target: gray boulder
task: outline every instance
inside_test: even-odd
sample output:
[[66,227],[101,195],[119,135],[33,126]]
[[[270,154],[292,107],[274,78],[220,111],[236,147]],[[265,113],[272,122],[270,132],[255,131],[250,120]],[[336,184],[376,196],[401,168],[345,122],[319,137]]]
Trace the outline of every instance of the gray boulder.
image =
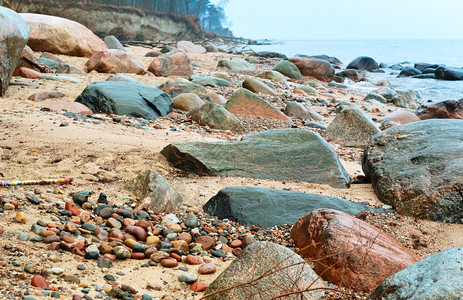
[[435,78],[437,79],[454,81],[463,80],[463,69],[452,68],[446,67],[438,67],[435,71]]
[[218,67],[224,67],[233,71],[254,71],[255,67],[250,63],[242,59],[236,58],[227,58],[229,59],[224,59],[220,61],[219,60]]
[[404,108],[415,109],[416,109],[420,106],[418,106],[418,102],[421,98],[417,91],[410,90],[404,90],[406,91],[401,91],[392,99],[392,103],[396,106]]
[[459,247],[455,247],[422,259],[416,263],[384,280],[370,296],[370,299],[399,300],[403,299],[416,300],[452,300],[463,299],[463,292],[461,286],[463,279],[463,248]]
[[372,58],[370,57],[364,56],[360,56],[353,60],[346,68],[347,69],[353,69],[360,70],[373,71],[378,69],[379,67],[378,63]]
[[28,41],[30,34],[30,28],[18,13],[10,9],[0,6],[0,96],[5,95],[13,73],[24,48]]
[[294,102],[288,102],[285,109],[285,114],[289,116],[297,118],[301,120],[309,120],[322,121],[324,118],[319,114],[309,107],[305,106],[300,103]]
[[328,208],[344,212],[348,214],[357,214],[365,210],[370,211],[375,210],[364,205],[344,199],[322,195],[293,191],[288,191],[254,187],[228,187],[221,190],[203,206],[204,211],[211,215],[216,216],[221,219],[227,218],[247,226],[254,225],[258,225],[266,227],[275,226],[283,224],[292,224],[305,214],[314,210],[321,208]]
[[375,92],[371,92],[365,96],[364,100],[370,102],[372,102],[372,100],[377,101],[381,103],[386,103],[388,102],[386,98],[383,96]]
[[281,299],[291,300],[302,299],[321,299],[324,294],[325,283],[318,276],[302,258],[289,249],[273,243],[265,242],[256,242],[246,247],[240,256],[210,284],[204,294],[205,298],[213,300],[226,299],[276,299],[283,295],[288,295]]
[[165,147],[161,152],[174,167],[198,174],[213,174],[223,176],[235,176],[279,180],[295,180],[330,185],[334,187],[345,188],[350,179],[333,150],[325,140],[318,134],[308,130],[290,129],[283,129],[279,130],[270,130],[245,136],[239,142],[208,142],[174,143]]
[[454,120],[450,119],[440,120],[433,119],[406,124],[388,129],[372,138],[371,142],[366,146],[363,158],[363,171],[371,180],[375,191],[380,201],[393,206],[398,212],[402,214],[435,221],[459,223],[463,223],[463,207],[461,203],[463,199],[463,120]]
[[117,49],[122,51],[127,52],[123,46],[120,42],[115,36],[111,35],[104,37],[104,41],[106,45],[107,45],[109,49]]
[[136,208],[139,209],[145,209],[152,210],[157,213],[167,213],[174,212],[182,202],[182,198],[178,192],[173,189],[173,188],[163,177],[153,170],[148,169],[139,174],[139,175],[128,183],[125,187],[129,191],[133,192],[139,201]]
[[125,115],[135,117],[139,117],[150,120],[154,120],[160,116],[164,116],[172,111],[172,99],[164,92],[151,86],[141,83],[117,81],[100,81],[89,84],[75,101],[85,105],[95,112],[101,112],[109,114]]
[[212,128],[244,132],[245,129],[240,120],[234,115],[218,104],[212,103],[209,102],[192,110],[191,113],[191,118],[198,123],[202,125],[206,125]]
[[347,146],[354,147],[364,147],[372,137],[380,132],[379,128],[363,110],[359,108],[352,107],[350,108],[346,108],[341,111],[330,124],[324,134],[324,136],[334,143],[341,143]]
[[280,62],[271,69],[274,71],[276,71],[290,78],[298,80],[302,80],[303,78],[301,73],[297,66],[293,63],[286,60],[283,60]]
[[209,76],[191,75],[190,78],[191,82],[197,84],[204,86],[219,87],[230,87],[231,83],[227,80],[215,77]]

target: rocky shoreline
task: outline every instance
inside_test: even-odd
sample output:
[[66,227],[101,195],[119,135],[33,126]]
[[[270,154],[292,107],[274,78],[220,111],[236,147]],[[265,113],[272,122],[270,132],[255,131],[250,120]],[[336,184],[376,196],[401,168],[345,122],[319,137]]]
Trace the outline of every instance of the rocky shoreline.
[[367,94],[349,89],[342,83],[345,77],[354,81],[365,80],[365,72],[376,72],[380,66],[370,57],[360,57],[345,67],[335,58],[324,55],[287,58],[276,52],[232,54],[209,42],[201,45],[186,41],[162,48],[124,46],[112,36],[101,40],[84,27],[67,20],[29,14],[22,16],[1,7],[0,11],[17,31],[0,30],[2,54],[2,108],[0,112],[2,181],[72,177],[72,184],[40,186],[5,186],[0,189],[0,271],[0,294],[7,299],[242,299],[246,297],[264,299],[305,297],[316,299],[409,299],[414,292],[430,298],[444,295],[446,299],[459,299],[461,288],[449,282],[458,282],[463,231],[460,206],[462,183],[461,154],[462,100],[422,104],[414,91],[397,90],[387,82],[377,82],[377,91]]

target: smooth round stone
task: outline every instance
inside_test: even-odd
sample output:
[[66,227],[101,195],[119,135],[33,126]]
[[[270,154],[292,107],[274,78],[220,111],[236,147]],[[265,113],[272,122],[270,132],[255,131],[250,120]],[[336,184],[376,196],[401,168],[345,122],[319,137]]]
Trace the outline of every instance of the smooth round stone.
[[204,264],[198,269],[198,273],[203,275],[212,274],[216,272],[216,268],[215,265],[211,264]]
[[103,219],[107,219],[111,217],[114,212],[113,208],[111,207],[107,207],[103,208],[99,213],[99,217],[100,215]]
[[162,267],[173,268],[178,266],[178,261],[176,259],[170,258],[166,258],[162,260],[161,261],[161,265],[164,266]]
[[162,230],[162,234],[165,238],[168,234],[173,233],[174,233],[174,231],[168,228],[163,228]]
[[162,222],[161,220],[161,225],[165,225],[172,226],[174,224],[180,223],[180,221],[176,216],[175,214],[170,213],[163,217]]
[[178,239],[178,234],[176,233],[171,233],[167,234],[166,238],[170,241],[173,241]]
[[51,269],[51,272],[54,274],[58,275],[63,273],[64,271],[63,269],[58,267],[55,267]]
[[149,214],[147,212],[140,210],[137,213],[137,219],[147,219],[149,218]]
[[177,233],[181,233],[182,231],[182,226],[181,228],[180,224],[174,224],[170,226],[170,228],[173,232]]
[[212,256],[216,257],[220,257],[225,258],[227,257],[227,255],[224,251],[220,250],[217,250],[212,252]]
[[120,229],[122,226],[121,222],[120,222],[114,218],[110,218],[106,221],[106,225],[109,227],[117,229]]
[[6,210],[14,210],[15,208],[16,207],[12,204],[10,203],[6,203],[3,205],[3,209]]
[[23,241],[28,241],[30,238],[28,234],[24,233],[20,234],[19,234],[17,238],[18,240]]
[[110,260],[106,259],[99,259],[97,262],[97,266],[100,268],[104,268],[108,269],[112,267],[112,264]]
[[24,213],[22,212],[18,212],[15,217],[15,220],[20,223],[24,223],[22,224],[26,223],[26,217]]
[[85,223],[81,225],[81,228],[88,231],[93,232],[98,228],[94,225],[90,223]]
[[55,235],[52,235],[45,237],[43,240],[44,243],[49,244],[56,242],[60,242],[61,240],[59,236]]
[[113,248],[113,252],[116,256],[117,259],[126,259],[131,257],[131,254],[129,250],[122,246],[117,246]]
[[186,263],[192,265],[200,265],[202,263],[201,259],[195,256],[191,255],[187,255],[186,258]]
[[195,292],[204,292],[208,287],[207,283],[203,282],[202,282],[196,281],[198,282],[193,283],[190,287],[191,290]]
[[115,277],[114,276],[110,274],[106,274],[104,277],[105,280],[110,281],[116,281]]
[[178,277],[179,281],[184,282],[189,284],[193,283],[198,280],[198,276],[197,274],[189,273],[181,273],[183,274],[179,274]]
[[198,219],[196,215],[191,214],[187,216],[184,222],[187,227],[189,228],[193,228],[198,227],[199,224]]
[[152,300],[152,297],[151,296],[147,294],[143,294],[142,296],[142,300]]
[[126,239],[124,242],[124,244],[130,248],[133,248],[137,243],[138,242],[133,239]]
[[106,204],[108,203],[106,194],[102,193],[100,193],[99,197],[97,202],[102,204]]
[[127,218],[134,219],[134,217],[133,213],[127,210],[123,210],[118,213],[118,214],[124,218]]
[[85,253],[84,258],[87,259],[91,259],[95,260],[99,258],[99,252],[94,251],[90,251],[90,252]]
[[95,244],[93,244],[89,245],[86,249],[86,252],[98,252],[99,254],[99,250],[98,248]]
[[157,245],[160,241],[159,237],[155,236],[148,236],[146,240],[146,244],[149,245]]
[[190,233],[184,232],[183,232],[179,234],[178,239],[181,240],[185,241],[186,243],[190,243],[192,241],[192,237]]
[[144,253],[146,249],[145,248],[145,247],[140,244],[136,243],[138,244],[135,244],[132,248],[133,251],[135,252],[139,252]]

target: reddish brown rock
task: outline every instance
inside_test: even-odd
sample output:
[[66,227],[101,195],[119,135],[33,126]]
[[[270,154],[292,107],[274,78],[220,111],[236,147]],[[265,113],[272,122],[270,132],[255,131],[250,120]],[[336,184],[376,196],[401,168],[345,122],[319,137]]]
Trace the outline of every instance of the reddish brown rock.
[[80,212],[79,208],[72,203],[70,202],[66,202],[65,206],[65,210],[66,210],[72,213],[72,215],[76,216],[80,214]]
[[360,71],[353,69],[346,69],[346,70],[336,73],[336,75],[341,77],[344,78],[348,78],[355,82],[358,82],[366,78],[366,74]]
[[49,235],[51,236],[46,236],[43,241],[44,243],[49,244],[57,242],[60,242],[61,240],[59,236],[57,235]]
[[200,281],[196,281],[190,286],[190,290],[194,291],[195,292],[203,292],[208,288],[208,284],[204,282]]
[[186,232],[183,232],[179,234],[178,239],[181,240],[185,241],[188,245],[192,240],[192,238],[191,234],[190,234]]
[[171,251],[170,256],[178,262],[182,262],[180,261],[182,260],[180,255],[176,253],[172,252]]
[[236,248],[241,247],[242,243],[242,241],[238,239],[234,240],[233,240],[230,245],[232,248]]
[[232,94],[229,99],[225,105],[225,108],[229,111],[234,114],[255,116],[265,118],[272,118],[285,121],[291,120],[286,116],[279,110],[268,102],[246,89],[240,88]]
[[187,242],[183,240],[173,240],[175,241],[171,241],[172,245],[172,247],[178,249],[182,251],[188,252],[189,251],[189,247]]
[[45,101],[41,103],[41,106],[48,109],[53,110],[60,111],[60,110],[83,114],[93,114],[93,111],[90,109],[85,105],[81,103],[76,102],[72,102],[60,101],[53,100],[51,101]]
[[256,242],[254,238],[252,236],[246,235],[248,236],[245,236],[242,242],[241,248],[244,249],[249,245],[254,243]]
[[200,258],[197,257],[193,255],[187,255],[185,260],[187,264],[194,265],[200,265],[202,263]]
[[42,73],[31,68],[23,67],[19,67],[21,68],[18,68],[14,71],[13,76],[19,76],[24,78],[33,79],[38,79],[42,77],[43,76]]
[[188,53],[193,53],[202,54],[206,53],[206,49],[202,46],[201,45],[197,45],[189,41],[180,41],[178,42],[177,43],[177,48],[183,50]]
[[288,60],[297,66],[303,76],[309,76],[325,82],[329,82],[333,80],[335,73],[334,69],[327,61],[318,59],[311,59],[298,57],[294,58]]
[[43,237],[47,237],[52,235],[56,235],[57,234],[53,231],[49,230],[42,230],[40,233],[41,236]]
[[63,18],[52,16],[26,13],[22,13],[21,16],[30,28],[31,32],[28,44],[34,51],[45,51],[57,54],[63,54],[72,56],[89,57],[99,51],[108,49],[107,45],[87,28],[79,23]]
[[152,72],[155,76],[181,76],[188,77],[193,74],[193,68],[190,59],[186,53],[182,50],[175,50],[162,55],[154,59],[149,66],[148,71]]
[[28,99],[36,102],[40,102],[51,98],[61,98],[66,96],[66,94],[62,92],[58,91],[41,91],[30,96]]
[[178,265],[178,261],[176,259],[172,258],[166,258],[161,260],[161,264],[163,267],[172,268],[177,267]]
[[298,248],[302,249],[299,254],[313,260],[314,270],[324,279],[346,288],[367,292],[371,292],[386,278],[406,268],[420,259],[415,254],[388,235],[371,225],[342,212],[328,209],[318,209],[303,216],[295,223],[291,231],[291,236]]
[[138,252],[134,252],[134,254],[133,252],[131,256],[132,258],[133,259],[144,259],[146,258],[144,253]]
[[39,275],[35,275],[32,279],[31,281],[31,285],[35,287],[42,288],[49,288],[49,285],[47,281],[43,277]]
[[216,243],[215,242],[214,238],[213,238],[210,236],[199,236],[201,237],[197,237],[195,241],[197,244],[201,244],[204,251],[205,249],[205,251],[209,250],[214,247]]
[[169,254],[163,251],[161,251],[153,253],[150,257],[151,260],[158,263],[165,259],[167,259],[171,256]]
[[449,100],[441,101],[436,103],[432,103],[425,102],[421,104],[416,113],[421,120],[430,119],[463,119],[463,99],[458,100]]
[[143,67],[136,61],[130,57],[127,53],[121,50],[115,49],[108,49],[110,50],[100,51],[91,56],[87,62],[85,66],[89,72],[94,70],[100,73],[126,73],[145,74]]
[[62,241],[69,244],[73,244],[75,241],[74,239],[69,236],[65,235],[62,236]]
[[411,112],[403,110],[400,110],[393,112],[386,115],[384,117],[378,118],[378,122],[381,122],[385,120],[388,120],[396,122],[400,124],[405,124],[420,121],[420,118]]
[[147,234],[145,230],[141,227],[135,226],[127,226],[125,230],[128,233],[133,235],[139,241],[145,241],[146,239]]
[[4,231],[3,227],[1,225],[0,227],[0,235],[2,235]]
[[212,274],[216,272],[217,270],[215,266],[216,265],[210,264],[204,264],[198,269],[198,273],[203,275]]

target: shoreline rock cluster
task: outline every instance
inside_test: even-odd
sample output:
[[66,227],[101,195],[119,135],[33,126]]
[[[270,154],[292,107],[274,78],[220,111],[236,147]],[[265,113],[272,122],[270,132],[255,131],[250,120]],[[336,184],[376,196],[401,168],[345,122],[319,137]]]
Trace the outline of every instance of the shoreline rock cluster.
[[[220,190],[201,207],[194,209],[183,206],[184,200],[165,177],[153,170],[146,170],[124,185],[137,199],[116,202],[105,195],[85,189],[70,193],[60,201],[44,201],[40,189],[0,197],[0,213],[11,216],[8,221],[21,229],[31,221],[28,211],[35,215],[29,232],[10,234],[6,225],[0,225],[3,252],[13,257],[47,244],[46,251],[96,264],[105,273],[117,264],[143,261],[139,268],[181,271],[174,282],[189,296],[208,295],[213,299],[235,299],[257,294],[282,297],[286,294],[322,299],[328,297],[333,284],[371,298],[393,299],[410,296],[409,285],[416,294],[454,298],[461,297],[459,285],[450,285],[451,275],[459,279],[461,248],[449,249],[423,259],[386,232],[387,226],[374,226],[366,221],[370,215],[388,219],[403,215],[422,220],[463,224],[460,205],[462,198],[462,100],[420,104],[416,91],[397,91],[386,82],[378,83],[379,89],[365,96],[350,94],[341,83],[347,78],[356,82],[366,79],[365,72],[380,72],[383,66],[370,57],[358,57],[343,70],[335,57],[299,55],[291,59],[274,52],[256,53],[258,59],[248,55],[216,57],[210,69],[199,66],[192,57],[220,51],[213,45],[203,46],[180,40],[176,46],[148,52],[149,65],[146,69],[114,38],[105,39],[109,47],[89,30],[66,19],[30,14],[19,16],[11,10],[0,7],[3,23],[17,31],[0,30],[2,55],[1,85],[3,97],[13,75],[38,83],[50,80],[66,85],[86,83],[78,96],[60,106],[75,123],[86,121],[99,129],[106,125],[127,124],[152,134],[153,130],[179,131],[200,137],[215,132],[221,140],[169,141],[156,154],[162,169],[171,177],[216,178],[220,181],[235,177],[286,183],[296,181],[307,187],[318,186],[346,193],[356,184],[371,185],[379,201],[377,205],[316,194],[256,187],[229,186]],[[88,293],[94,293],[96,298],[153,299],[148,293],[141,295],[130,285],[118,282],[110,272],[100,277],[106,284],[78,287],[82,296],[60,284],[81,284],[81,275],[70,274],[56,265],[44,272],[10,259],[11,266],[22,269],[21,276],[15,271],[11,285],[15,296],[32,299],[36,296],[91,298]],[[439,65],[416,64],[417,71],[443,79],[458,78],[458,71]],[[56,105],[66,94],[59,91],[39,91],[26,100],[39,102],[49,99]],[[354,154],[348,163],[362,162],[363,174],[349,174],[340,158]],[[63,62],[56,54],[76,55],[87,59],[85,66]],[[170,77],[159,84],[141,82],[125,74],[150,78]],[[111,74],[106,81],[87,82],[90,74]],[[400,76],[421,75],[412,68],[403,68]],[[230,265],[212,280],[219,262]],[[434,277],[439,279],[438,287],[428,288]],[[149,286],[149,290],[163,290],[162,286]],[[73,45],[68,39],[81,36]],[[59,127],[69,127],[69,122],[62,122]],[[414,246],[420,247],[420,240],[415,238]],[[0,270],[10,266],[2,262]],[[437,272],[428,271],[433,264]]]

